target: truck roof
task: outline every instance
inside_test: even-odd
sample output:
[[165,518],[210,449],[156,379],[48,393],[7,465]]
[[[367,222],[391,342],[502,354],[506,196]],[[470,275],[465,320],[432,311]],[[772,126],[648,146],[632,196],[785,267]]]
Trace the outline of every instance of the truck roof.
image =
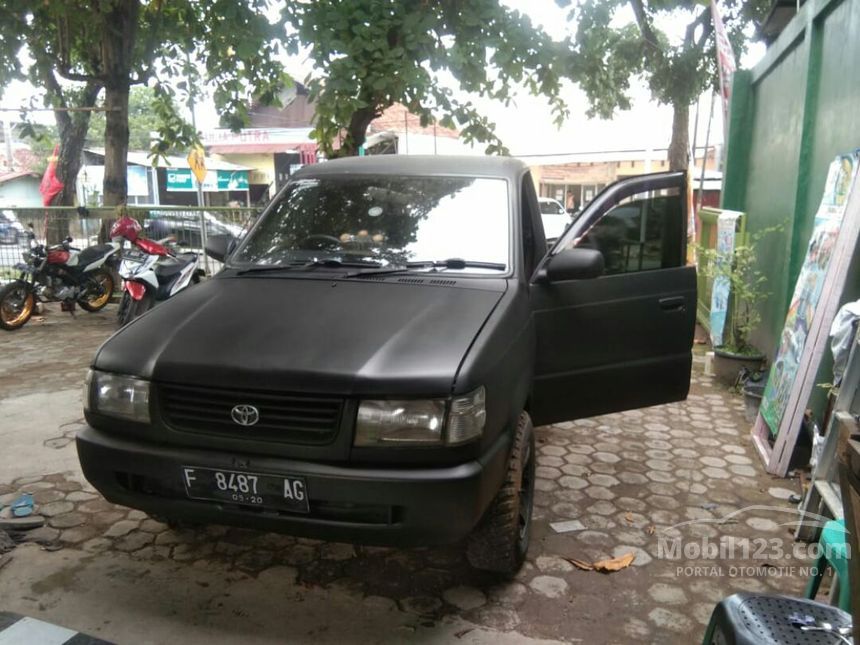
[[527,167],[523,162],[510,157],[488,156],[420,155],[370,155],[372,156],[342,158],[306,166],[299,170],[293,177],[298,178],[308,178],[336,174],[362,174],[429,175],[447,176],[456,175],[506,178],[516,182]]

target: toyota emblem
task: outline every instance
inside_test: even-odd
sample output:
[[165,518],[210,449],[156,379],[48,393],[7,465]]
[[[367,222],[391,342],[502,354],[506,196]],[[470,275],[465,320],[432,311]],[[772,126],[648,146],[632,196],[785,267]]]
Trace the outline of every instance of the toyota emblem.
[[236,424],[247,427],[255,425],[259,421],[260,417],[259,410],[254,406],[245,404],[241,404],[233,407],[231,411],[231,418]]

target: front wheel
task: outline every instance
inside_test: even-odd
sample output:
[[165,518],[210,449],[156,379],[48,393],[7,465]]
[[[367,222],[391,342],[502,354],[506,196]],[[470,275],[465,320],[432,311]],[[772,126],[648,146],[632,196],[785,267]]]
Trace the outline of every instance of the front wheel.
[[15,281],[0,289],[0,328],[10,331],[16,330],[23,326],[30,318],[35,308],[35,297],[28,284],[22,281]]
[[85,284],[86,288],[85,294],[78,302],[83,309],[89,312],[97,312],[104,308],[109,302],[114,290],[114,281],[108,270],[101,268],[89,275]]
[[140,300],[134,300],[128,291],[124,291],[118,311],[118,327],[121,328],[150,309],[153,305],[154,301],[153,294],[147,289]]
[[524,410],[519,417],[504,482],[481,521],[469,536],[467,544],[467,559],[474,568],[512,575],[517,572],[525,560],[530,538],[530,525],[533,507],[535,483],[535,441],[532,423],[528,414]]

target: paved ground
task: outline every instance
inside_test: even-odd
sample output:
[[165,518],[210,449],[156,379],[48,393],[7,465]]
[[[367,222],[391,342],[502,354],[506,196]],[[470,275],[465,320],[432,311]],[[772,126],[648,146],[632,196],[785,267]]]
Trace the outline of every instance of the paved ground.
[[[460,548],[396,550],[322,542],[223,527],[173,530],[141,513],[107,503],[84,482],[78,470],[72,437],[80,423],[80,385],[93,351],[112,332],[113,310],[81,315],[75,320],[51,310],[43,322],[0,337],[0,501],[7,502],[22,491],[33,491],[48,525],[31,533],[0,571],[0,609],[31,615],[120,642],[234,642],[527,642],[531,639],[593,643],[688,643],[698,641],[714,603],[735,590],[799,592],[805,582],[804,559],[795,557],[789,531],[794,509],[786,500],[797,482],[767,477],[753,452],[742,416],[742,401],[694,368],[692,393],[686,402],[538,428],[539,469],[533,541],[527,564],[512,582],[470,570]],[[578,569],[571,560],[589,562],[630,553],[636,556],[632,566],[610,574]]]

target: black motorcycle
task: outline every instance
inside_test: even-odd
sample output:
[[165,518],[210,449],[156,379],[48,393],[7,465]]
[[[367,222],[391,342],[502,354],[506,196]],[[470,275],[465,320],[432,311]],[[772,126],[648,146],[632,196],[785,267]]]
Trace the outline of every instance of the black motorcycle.
[[82,250],[71,246],[72,238],[68,237],[59,245],[49,247],[35,243],[35,235],[31,229],[27,233],[30,243],[30,250],[23,253],[23,262],[14,267],[20,271],[20,278],[0,288],[0,328],[11,331],[21,328],[32,316],[37,300],[43,302],[60,301],[63,310],[73,312],[76,304],[88,312],[97,312],[107,305],[114,290],[114,281],[108,266],[117,267],[119,244],[114,243],[91,246]]

